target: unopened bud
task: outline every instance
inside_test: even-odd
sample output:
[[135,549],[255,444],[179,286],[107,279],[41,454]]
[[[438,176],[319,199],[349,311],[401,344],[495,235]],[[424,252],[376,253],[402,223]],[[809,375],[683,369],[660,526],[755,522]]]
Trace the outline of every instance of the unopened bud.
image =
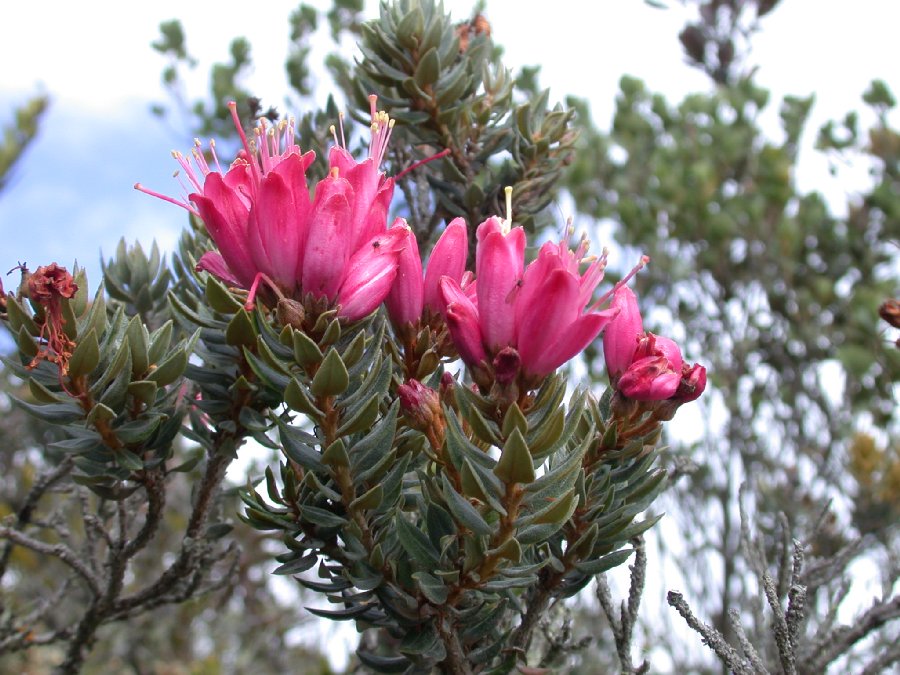
[[695,400],[702,394],[705,389],[707,381],[706,368],[696,363],[690,368],[685,364],[682,371],[682,378],[674,397],[677,400],[681,402],[687,402]]
[[286,298],[281,298],[278,302],[276,308],[276,319],[282,325],[289,325],[296,330],[302,330],[305,317],[305,310],[302,304],[298,301]]
[[511,347],[505,347],[497,353],[493,360],[494,373],[496,382],[501,386],[505,386],[516,380],[520,370],[521,363],[521,359],[517,350]]
[[438,393],[415,379],[411,379],[399,386],[397,391],[401,407],[405,417],[412,427],[425,432],[437,421],[442,420],[443,414]]
[[900,301],[893,299],[887,299],[879,308],[879,314],[883,320],[887,322],[893,327],[900,328]]

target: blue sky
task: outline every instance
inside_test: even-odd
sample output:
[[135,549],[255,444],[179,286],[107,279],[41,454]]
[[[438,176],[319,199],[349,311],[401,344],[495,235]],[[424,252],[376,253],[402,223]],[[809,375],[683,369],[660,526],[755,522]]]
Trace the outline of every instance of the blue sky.
[[[184,212],[132,190],[137,181],[160,191],[177,194],[170,149],[188,149],[191,139],[148,113],[149,103],[167,100],[158,80],[164,62],[150,47],[160,21],[179,16],[186,27],[189,50],[202,61],[192,84],[195,95],[204,91],[208,63],[225,58],[230,38],[242,33],[251,39],[256,65],[248,85],[277,104],[285,91],[282,67],[287,41],[286,15],[294,3],[273,3],[267,13],[248,13],[243,3],[217,2],[214,19],[206,2],[105,3],[94,0],[76,4],[51,2],[39,24],[22,2],[4,8],[5,20],[0,31],[0,62],[7,64],[0,82],[0,120],[6,122],[13,106],[38,90],[54,99],[40,134],[0,198],[0,273],[23,261],[33,267],[55,261],[68,266],[76,259],[97,277],[100,249],[109,256],[121,236],[147,244],[155,237],[164,249],[171,249],[184,222]],[[638,1],[590,3],[556,0],[551,7],[539,2],[489,2],[488,16],[510,67],[541,62],[544,82],[558,99],[570,92],[590,98],[598,124],[608,126],[619,76],[626,72],[646,79],[651,87],[674,98],[708,86],[704,78],[684,64],[676,36],[686,14],[675,2],[670,10],[655,10]],[[760,82],[779,94],[818,92],[814,120],[823,121],[856,105],[870,77],[882,77],[900,91],[896,72],[897,54],[892,31],[899,13],[895,2],[872,0],[856,4],[854,14],[828,14],[806,2],[786,2],[769,17],[754,42]],[[864,179],[865,170],[846,170],[840,185],[833,182],[810,152],[800,183],[829,192],[838,203]],[[466,16],[472,2],[452,0],[444,4],[456,16]],[[774,135],[777,131],[774,106],[768,121]]]

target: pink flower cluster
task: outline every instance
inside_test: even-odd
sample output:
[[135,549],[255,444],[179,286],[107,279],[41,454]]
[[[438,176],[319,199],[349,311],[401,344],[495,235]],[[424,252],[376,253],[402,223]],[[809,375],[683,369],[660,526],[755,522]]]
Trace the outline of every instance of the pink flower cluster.
[[175,156],[185,173],[192,190],[183,202],[134,186],[143,191],[176,204],[201,217],[218,250],[204,254],[197,265],[231,285],[250,290],[249,307],[261,282],[278,296],[324,298],[338,309],[338,315],[352,322],[366,316],[377,308],[389,291],[396,274],[398,258],[407,241],[408,228],[402,218],[391,229],[386,228],[387,213],[395,182],[379,170],[393,125],[385,113],[375,111],[375,100],[372,96],[372,138],[368,157],[357,163],[344,147],[334,146],[329,154],[330,174],[316,184],[311,200],[305,172],[316,156],[311,151],[303,154],[294,140],[293,124],[285,121],[269,129],[261,119],[253,145],[246,139],[235,106],[231,104],[233,118],[244,148],[226,173],[221,171],[211,143],[216,170],[211,169],[198,147],[191,151],[195,166],[178,152]]
[[621,286],[615,292],[611,308],[617,311],[617,315],[607,327],[603,340],[604,352],[608,374],[612,383],[623,396],[640,401],[651,401],[674,400],[682,403],[694,400],[702,394],[706,385],[706,369],[698,364],[689,366],[684,362],[679,348],[673,340],[643,331],[643,323],[635,295],[627,286]]
[[477,228],[476,268],[475,281],[464,283],[453,275],[442,276],[437,284],[448,328],[460,355],[479,384],[495,381],[502,385],[518,382],[527,389],[537,385],[545,377],[585,348],[612,318],[617,310],[595,311],[587,308],[594,290],[604,275],[605,258],[594,260],[582,274],[579,267],[585,258],[588,244],[584,243],[575,251],[570,250],[566,242],[544,244],[534,262],[524,267],[525,234],[521,227],[510,227],[507,221],[493,216]]
[[376,112],[374,95],[371,99],[372,133],[368,157],[359,163],[337,142],[329,154],[330,173],[316,184],[311,198],[306,173],[315,156],[295,144],[293,122],[282,122],[269,129],[262,119],[251,144],[244,134],[233,103],[230,109],[244,149],[224,173],[211,143],[212,169],[198,146],[192,150],[192,162],[176,152],[175,156],[189,180],[183,202],[136,186],[140,190],[185,208],[202,219],[218,250],[204,253],[197,265],[231,285],[248,290],[248,308],[259,291],[267,298],[291,298],[337,309],[338,316],[352,322],[371,314],[383,301],[398,335],[414,336],[424,325],[446,327],[456,350],[479,385],[488,388],[496,384],[510,393],[532,389],[606,330],[604,349],[611,381],[625,397],[643,401],[690,401],[701,395],[707,380],[703,366],[686,366],[674,341],[645,332],[634,294],[624,285],[617,286],[611,308],[598,310],[602,300],[591,304],[593,293],[603,277],[607,257],[588,258],[586,240],[573,251],[566,241],[544,244],[533,262],[525,266],[525,232],[496,216],[478,225],[474,275],[465,270],[468,248],[467,224],[460,218],[451,221],[436,244],[424,275],[415,235],[401,218],[385,227],[395,182],[379,170],[394,123],[384,112]]

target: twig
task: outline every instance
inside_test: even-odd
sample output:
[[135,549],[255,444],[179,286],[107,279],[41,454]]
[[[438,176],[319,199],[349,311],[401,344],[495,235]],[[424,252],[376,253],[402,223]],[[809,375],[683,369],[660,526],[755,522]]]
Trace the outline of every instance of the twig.
[[864,614],[857,618],[852,626],[841,626],[831,631],[822,639],[816,641],[821,648],[815,653],[810,654],[809,662],[804,667],[805,672],[823,672],[825,667],[850,650],[857,642],[888,622],[900,618],[900,594],[887,601],[879,601],[873,604]]
[[706,644],[713,650],[723,663],[737,675],[757,675],[751,665],[734,650],[725,640],[722,634],[712,626],[700,622],[691,610],[681,593],[674,591],[669,591],[667,595],[668,604],[677,610],[691,628],[700,634]]
[[94,596],[102,595],[101,582],[83,562],[77,554],[68,547],[62,544],[49,544],[33,538],[17,530],[6,527],[0,527],[0,539],[6,539],[11,542],[40,554],[57,558],[68,566],[83,579]]

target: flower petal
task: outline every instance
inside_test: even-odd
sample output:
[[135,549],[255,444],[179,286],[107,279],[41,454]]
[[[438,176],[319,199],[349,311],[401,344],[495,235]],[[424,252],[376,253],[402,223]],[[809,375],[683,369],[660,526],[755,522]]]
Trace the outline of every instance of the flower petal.
[[613,381],[620,377],[631,364],[638,344],[639,337],[643,332],[643,325],[635,294],[626,286],[622,286],[616,290],[610,308],[618,308],[619,312],[604,332],[603,345],[606,366],[609,377]]
[[664,355],[657,355],[640,359],[631,364],[619,380],[617,385],[620,392],[629,398],[642,401],[657,401],[671,398],[677,390],[681,380],[681,372],[676,373],[670,370],[668,361]]
[[527,373],[543,377],[548,375],[583,351],[615,317],[617,310],[611,308],[600,312],[586,314],[579,317],[562,331],[556,342],[549,346],[534,359],[526,368]]
[[468,238],[465,220],[461,218],[456,218],[448,224],[432,251],[425,271],[423,299],[424,306],[435,313],[441,312],[444,304],[441,298],[439,288],[439,281],[445,275],[460,283],[465,270],[465,266],[468,253]]
[[500,231],[490,231],[478,242],[476,276],[478,280],[477,290],[479,312],[481,317],[484,342],[492,352],[505,346],[514,346],[515,330],[515,304],[518,285],[523,273],[525,239],[523,229],[516,227],[505,235]]
[[336,302],[340,307],[337,315],[354,322],[368,315],[376,309],[384,300],[391,288],[397,273],[398,258],[406,246],[409,228],[402,219],[398,219],[394,226],[386,233],[375,238],[360,249],[349,259],[345,278],[338,294]]
[[345,179],[329,176],[318,183],[309,221],[309,232],[300,270],[303,292],[333,300],[341,286],[350,254],[350,238],[347,231],[347,223],[350,213],[350,206],[348,198],[353,192]]
[[[397,327],[418,321],[422,314],[423,304],[423,292],[422,265],[415,235],[411,229],[405,226],[405,222],[398,218],[406,232],[404,247],[399,254],[397,273],[390,291],[385,299],[386,308],[391,321]],[[399,225],[395,222],[393,228]]]
[[475,367],[486,361],[487,357],[482,341],[478,310],[456,281],[446,276],[441,279],[439,286],[442,297],[446,306],[445,313],[445,319],[453,341],[460,356],[468,366]]
[[270,172],[261,182],[256,202],[250,213],[248,232],[248,243],[254,263],[259,271],[266,273],[284,290],[292,292],[297,284],[297,273],[300,260],[300,240],[306,225],[306,213],[302,204],[295,204],[294,192],[277,172]]
[[196,266],[197,271],[207,271],[226,283],[232,286],[241,287],[242,285],[235,277],[218,251],[209,251],[202,255]]
[[242,286],[246,288],[252,283],[257,271],[252,259],[247,242],[247,234],[249,211],[237,193],[223,182],[222,175],[214,172],[206,176],[203,194],[193,193],[189,198],[194,203],[201,218],[227,265]]

